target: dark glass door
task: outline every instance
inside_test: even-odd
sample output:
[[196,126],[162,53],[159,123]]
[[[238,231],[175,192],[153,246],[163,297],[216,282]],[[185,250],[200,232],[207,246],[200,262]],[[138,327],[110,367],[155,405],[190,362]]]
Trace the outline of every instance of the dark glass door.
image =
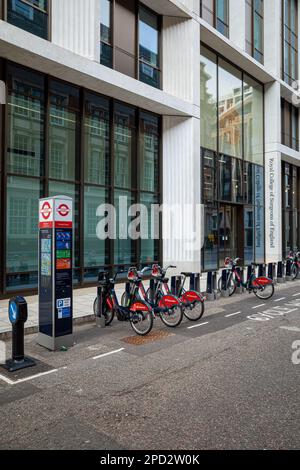
[[219,212],[219,264],[221,267],[224,266],[224,261],[226,257],[234,258],[238,257],[238,232],[239,208],[235,206],[229,205],[220,205]]

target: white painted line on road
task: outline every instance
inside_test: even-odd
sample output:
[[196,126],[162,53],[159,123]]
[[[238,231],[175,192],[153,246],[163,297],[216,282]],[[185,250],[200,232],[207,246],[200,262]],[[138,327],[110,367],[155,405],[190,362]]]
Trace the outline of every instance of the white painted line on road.
[[296,327],[289,327],[283,326],[279,328],[284,329],[290,331],[296,332],[300,332],[300,328]]
[[15,381],[13,381],[9,379],[1,374],[0,375],[0,379],[10,385],[14,385],[29,381],[37,378],[51,374],[58,371],[58,369],[54,369],[52,370],[34,375],[23,379],[19,379]]
[[284,297],[274,300],[274,302],[279,302],[286,299],[286,297]]
[[262,304],[258,305],[254,307],[251,308],[253,309],[257,309],[266,305],[267,304]]
[[293,297],[300,296],[300,293],[296,293],[298,294],[293,294]]
[[188,329],[192,329],[203,326],[207,324],[209,324],[209,322],[203,322],[203,323],[195,325],[188,327],[186,328]]
[[98,356],[93,357],[93,360],[95,360],[106,357],[110,355],[118,353],[124,350],[125,350],[125,348],[121,348],[121,349],[116,350],[103,354],[102,354]]
[[237,312],[234,313],[230,314],[229,314],[225,316],[226,318],[231,317],[236,315],[241,314],[241,311]]

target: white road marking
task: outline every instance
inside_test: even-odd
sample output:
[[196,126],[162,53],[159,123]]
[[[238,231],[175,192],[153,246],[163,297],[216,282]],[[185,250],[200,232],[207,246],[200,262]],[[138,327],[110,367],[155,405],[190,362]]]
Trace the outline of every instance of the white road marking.
[[52,370],[34,375],[23,379],[19,379],[15,381],[13,381],[4,376],[0,374],[0,379],[1,379],[5,382],[10,385],[14,385],[32,380],[44,376],[57,372],[60,369],[54,369]]
[[280,298],[273,301],[275,302],[279,302],[286,299],[286,297],[282,297],[284,298]]
[[231,317],[236,315],[241,314],[241,311],[237,312],[234,313],[230,314],[229,314],[225,316],[226,318]]
[[296,332],[300,332],[300,328],[296,327],[289,327],[283,326],[279,328],[284,329],[290,331]]
[[293,294],[293,297],[300,296],[300,293],[296,293],[298,294]]
[[98,356],[93,357],[93,360],[96,360],[101,358],[106,357],[110,355],[118,353],[124,350],[125,350],[125,348],[121,348],[117,350],[116,350],[106,353],[102,354]]
[[203,326],[207,324],[209,324],[209,322],[203,322],[203,323],[195,325],[188,327],[186,328],[189,329],[193,329],[198,327]]
[[257,309],[266,305],[267,304],[262,304],[258,305],[254,307],[251,308],[253,309]]

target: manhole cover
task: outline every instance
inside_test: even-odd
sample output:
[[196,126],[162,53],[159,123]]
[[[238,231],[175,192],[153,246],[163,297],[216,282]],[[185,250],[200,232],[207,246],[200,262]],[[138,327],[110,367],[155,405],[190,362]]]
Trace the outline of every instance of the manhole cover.
[[163,339],[172,335],[171,333],[161,330],[156,330],[158,331],[153,331],[145,337],[141,336],[133,336],[125,338],[122,339],[122,341],[128,344],[137,345],[142,345],[150,343]]

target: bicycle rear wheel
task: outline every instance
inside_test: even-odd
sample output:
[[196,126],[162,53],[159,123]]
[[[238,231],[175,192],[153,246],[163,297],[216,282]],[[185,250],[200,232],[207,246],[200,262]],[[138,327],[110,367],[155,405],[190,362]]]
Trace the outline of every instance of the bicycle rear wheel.
[[205,307],[204,302],[195,302],[194,306],[193,304],[192,304],[184,309],[184,315],[188,320],[193,321],[197,321],[201,319],[204,313]]
[[145,306],[145,311],[138,311],[132,314],[130,321],[131,326],[135,333],[139,335],[140,336],[144,336],[148,335],[151,331],[153,327],[153,313],[149,311],[147,311],[148,307]]
[[160,313],[160,317],[163,323],[167,326],[173,328],[179,326],[182,321],[183,317],[183,307],[179,300],[175,297],[171,295],[166,295],[161,298],[159,302],[159,308],[161,309]]
[[273,284],[266,284],[268,285],[263,285],[259,287],[260,288],[254,290],[255,296],[262,300],[267,300],[271,298],[274,295],[275,289]]

